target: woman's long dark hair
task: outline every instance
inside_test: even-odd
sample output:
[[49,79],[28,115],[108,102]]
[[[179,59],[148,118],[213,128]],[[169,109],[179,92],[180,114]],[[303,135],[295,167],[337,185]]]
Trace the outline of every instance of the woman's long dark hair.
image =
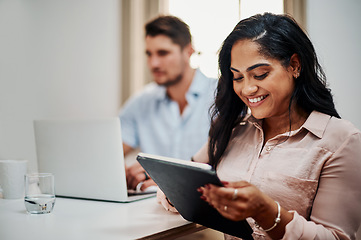
[[260,47],[260,54],[270,58],[278,60],[285,67],[289,67],[291,56],[296,53],[300,59],[301,67],[300,75],[295,81],[295,87],[291,100],[295,104],[309,114],[314,110],[333,116],[340,118],[335,108],[332,96],[330,90],[326,86],[326,80],[325,75],[318,61],[313,45],[307,36],[295,21],[294,19],[286,15],[277,15],[269,13],[259,14],[243,20],[239,22],[223,43],[219,54],[219,58],[218,62],[220,71],[220,77],[217,88],[215,102],[211,109],[211,114],[212,120],[209,135],[210,138],[208,151],[210,163],[216,169],[228,144],[234,127],[239,121],[243,120],[247,113],[247,107],[243,101],[237,96],[233,89],[233,75],[230,70],[232,45],[241,40],[250,40],[256,42]]

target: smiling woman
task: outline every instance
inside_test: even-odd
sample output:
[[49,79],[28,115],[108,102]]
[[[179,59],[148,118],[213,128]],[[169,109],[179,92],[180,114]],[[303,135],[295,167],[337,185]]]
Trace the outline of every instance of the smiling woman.
[[[359,186],[361,182],[361,175],[354,169],[361,169],[361,132],[347,120],[340,119],[334,105],[330,89],[326,88],[326,80],[312,44],[307,36],[293,19],[286,15],[276,15],[267,13],[250,17],[239,22],[225,40],[219,54],[219,64],[221,75],[218,84],[209,138],[209,142],[192,158],[196,161],[209,163],[216,169],[218,177],[224,182],[224,188],[209,184],[199,189],[202,198],[226,218],[236,221],[247,219],[254,230],[253,237],[257,239],[299,239],[303,237],[307,239],[355,239],[356,233],[361,221],[361,190]],[[227,234],[225,239],[236,239]],[[348,203],[344,204],[345,194]]]

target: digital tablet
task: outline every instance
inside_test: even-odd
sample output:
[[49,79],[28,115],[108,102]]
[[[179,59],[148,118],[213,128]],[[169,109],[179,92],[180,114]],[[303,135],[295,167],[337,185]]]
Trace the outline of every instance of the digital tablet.
[[216,173],[211,166],[207,164],[147,154],[139,153],[137,157],[138,161],[171,202],[181,215],[185,219],[228,234],[245,239],[254,239],[251,235],[253,231],[246,220],[238,221],[233,221],[223,217],[216,209],[212,207],[206,202],[200,199],[201,194],[196,189],[207,184],[212,184],[222,186],[222,184]]

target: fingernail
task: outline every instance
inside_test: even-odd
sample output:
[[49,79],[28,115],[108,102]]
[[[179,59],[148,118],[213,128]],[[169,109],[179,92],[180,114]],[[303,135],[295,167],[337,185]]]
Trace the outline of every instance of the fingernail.
[[207,184],[206,183],[205,188],[209,190],[211,188],[209,184]]
[[230,183],[226,181],[222,181],[220,182],[224,185],[228,185]]
[[203,193],[203,189],[202,188],[198,188],[197,190],[199,193]]
[[201,199],[205,201],[206,201],[206,197],[202,195],[203,196],[200,196]]

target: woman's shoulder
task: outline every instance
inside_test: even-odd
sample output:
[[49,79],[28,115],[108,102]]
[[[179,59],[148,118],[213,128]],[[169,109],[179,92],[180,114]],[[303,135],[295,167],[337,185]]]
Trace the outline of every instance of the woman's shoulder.
[[325,142],[328,149],[334,152],[341,146],[347,144],[351,144],[352,141],[354,144],[359,145],[361,151],[361,134],[360,129],[356,128],[354,124],[347,120],[334,117],[330,117],[325,129],[322,137],[322,141]]
[[346,138],[354,134],[359,134],[360,130],[355,127],[350,121],[343,119],[331,116],[327,114],[316,111],[313,111],[308,117],[306,121],[302,126],[307,129],[319,138],[326,139],[326,140],[333,136],[333,137],[337,136],[339,138]]
[[361,133],[360,131],[351,121],[344,119],[333,117],[331,117],[327,126],[325,130],[325,133],[329,133],[341,135],[345,137],[350,136],[355,134],[359,134]]

